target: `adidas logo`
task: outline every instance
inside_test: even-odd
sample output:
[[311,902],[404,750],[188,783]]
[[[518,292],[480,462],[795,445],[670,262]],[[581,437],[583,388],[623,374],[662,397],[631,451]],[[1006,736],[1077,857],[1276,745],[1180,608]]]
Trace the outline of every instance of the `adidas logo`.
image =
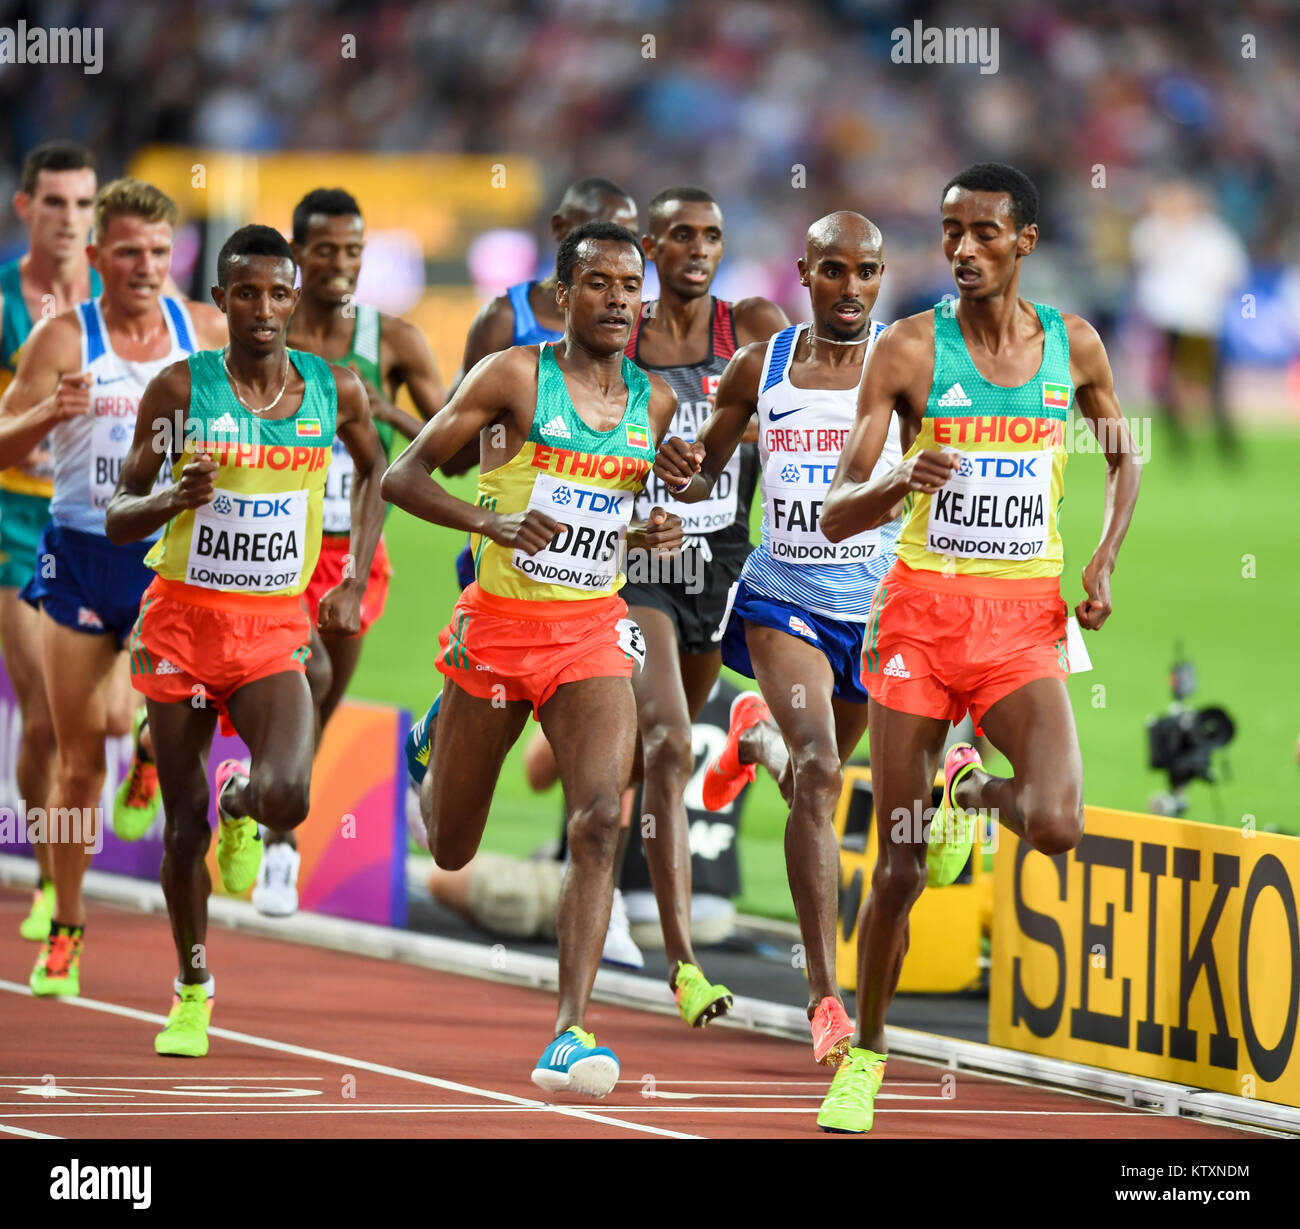
[[209,431],[214,434],[238,434],[238,426],[230,413],[226,412],[208,426]]
[[164,658],[159,660],[155,670],[155,675],[163,675],[178,674],[182,673],[181,668]]
[[550,1064],[553,1068],[563,1067],[569,1061],[570,1057],[578,1051],[579,1047],[574,1043],[569,1042],[561,1045],[553,1052]]
[[972,405],[972,400],[967,396],[959,383],[955,383],[938,399],[938,406],[946,408],[951,407],[967,407]]
[[566,439],[570,438],[571,434],[561,415],[557,415],[540,429],[540,435]]
[[888,676],[903,678],[910,678],[910,671],[906,669],[901,654],[895,654],[885,666],[882,673]]

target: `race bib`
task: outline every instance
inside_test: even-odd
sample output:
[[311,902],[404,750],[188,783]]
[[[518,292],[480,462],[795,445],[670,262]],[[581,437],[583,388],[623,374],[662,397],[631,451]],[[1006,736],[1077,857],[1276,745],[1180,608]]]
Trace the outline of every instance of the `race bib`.
[[959,453],[962,467],[931,499],[926,548],[935,554],[984,559],[1030,559],[1042,556],[1049,540],[1049,505],[1053,467],[1053,449],[1011,453]]
[[351,528],[351,509],[350,496],[355,468],[352,455],[337,436],[333,442],[330,466],[327,471],[324,495],[322,528],[324,533],[333,534],[349,533]]
[[774,558],[790,565],[831,565],[866,562],[880,550],[880,529],[867,530],[838,543],[831,543],[819,529],[821,510],[838,462],[838,454],[781,453],[775,451],[769,455],[764,472],[764,485],[770,552]]
[[514,550],[512,561],[515,569],[540,583],[559,585],[590,592],[611,589],[619,573],[621,551],[634,503],[633,493],[581,485],[542,473],[535,480],[528,507],[543,512],[564,526],[544,549],[531,556],[521,549]]
[[734,523],[737,512],[741,462],[740,449],[738,448],[719,477],[709,498],[695,503],[678,503],[669,488],[652,470],[647,480],[644,490],[636,499],[636,515],[638,519],[647,519],[654,505],[675,512],[682,520],[684,536],[704,536],[718,532]]
[[135,420],[134,415],[117,417],[107,415],[93,419],[89,457],[89,485],[91,506],[98,510],[106,509],[115,489],[134,434]]
[[636,621],[626,618],[618,621],[617,626],[619,647],[633,660],[635,669],[638,674],[644,666],[646,654],[646,645],[642,631]]
[[299,586],[306,553],[306,527],[309,492],[304,490],[268,495],[239,495],[219,490],[213,502],[195,510],[185,582],[210,589],[273,592]]

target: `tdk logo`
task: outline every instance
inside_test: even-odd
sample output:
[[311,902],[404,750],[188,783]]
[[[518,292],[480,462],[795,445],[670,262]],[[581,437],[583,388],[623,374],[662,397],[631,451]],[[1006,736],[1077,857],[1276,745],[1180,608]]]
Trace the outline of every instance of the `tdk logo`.
[[627,497],[626,493],[612,493],[582,488],[569,488],[564,487],[557,489],[553,497],[554,502],[568,505],[571,495],[578,508],[589,512],[621,516],[623,502]]
[[[806,481],[816,484],[829,484],[835,475],[836,463],[822,464],[799,463],[798,465],[787,464],[782,471],[782,477],[786,482],[797,481],[801,470]],[[794,471],[793,476],[790,471]]]
[[971,472],[976,474],[981,478],[1009,479],[1020,478],[1037,478],[1035,466],[1042,458],[1038,455],[1023,457],[991,456],[982,456],[978,454],[967,454],[963,461],[961,473],[967,473],[965,461],[969,460],[971,464]]
[[275,498],[249,498],[231,497],[226,508],[217,510],[228,512],[232,503],[237,515],[243,517],[262,518],[292,515],[291,501],[287,497]]

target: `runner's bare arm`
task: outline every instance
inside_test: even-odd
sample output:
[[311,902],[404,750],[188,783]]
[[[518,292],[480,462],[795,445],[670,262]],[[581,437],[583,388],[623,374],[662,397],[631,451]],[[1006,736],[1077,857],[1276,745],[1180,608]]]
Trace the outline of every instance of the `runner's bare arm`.
[[[389,360],[385,373],[386,390],[375,390],[380,395],[371,398],[371,414],[376,420],[392,426],[408,439],[413,439],[428,420],[441,409],[447,398],[435,358],[423,333],[409,322],[399,317],[384,315],[382,319],[382,344]],[[418,412],[418,417],[395,404],[397,393],[402,386],[406,388]]]
[[884,332],[871,350],[860,389],[857,413],[822,509],[819,528],[830,541],[837,542],[890,521],[899,513],[902,501],[910,491],[933,491],[944,485],[960,463],[955,455],[931,450],[921,452],[873,480],[871,474],[881,456],[894,413],[922,414],[932,366],[932,334],[927,335],[925,315],[900,321]]
[[180,480],[167,488],[154,490],[160,469],[169,457],[184,450],[186,416],[190,398],[190,373],[187,361],[170,364],[149,382],[138,406],[134,437],[105,516],[105,533],[111,542],[122,544],[144,539],[182,510],[197,508],[211,501],[215,494],[214,477],[218,465],[205,450],[190,451]]
[[[682,523],[680,517],[655,506],[645,521],[634,521],[629,525],[626,537],[627,550],[651,549],[661,554],[671,554],[680,549],[682,538]],[[656,447],[661,443],[668,430],[677,407],[677,395],[662,377],[652,373],[649,377],[651,392],[648,410],[651,431]]]
[[[777,305],[762,297],[754,297],[737,302],[734,306],[733,316],[737,348],[757,342],[766,342],[777,332],[788,326],[789,322],[783,310]],[[758,418],[754,415],[747,424],[741,439],[742,444],[756,443],[758,439]]]
[[81,360],[79,326],[69,312],[38,323],[21,350],[17,372],[0,401],[0,469],[20,464],[59,422],[89,413],[93,374],[78,370]]
[[351,370],[330,364],[337,390],[336,432],[353,460],[354,472],[350,498],[351,517],[348,561],[343,580],[323,595],[318,609],[317,626],[322,631],[354,636],[360,629],[360,605],[368,583],[374,555],[382,531],[384,504],[380,489],[386,461],[381,442],[370,416],[370,401],[361,377]]
[[758,386],[767,343],[753,343],[736,352],[721,376],[713,411],[693,445],[673,436],[663,442],[656,457],[655,472],[668,486],[678,501],[692,503],[707,498],[741,440],[747,426],[757,412]]
[[381,484],[384,499],[414,516],[434,524],[487,536],[501,545],[517,546],[531,554],[543,548],[560,528],[559,523],[537,510],[501,515],[454,496],[432,477],[432,472],[493,424],[512,427],[518,441],[526,438],[536,400],[538,353],[536,347],[512,347],[479,363],[464,380],[447,405],[421,431],[389,468]]
[[1115,393],[1113,376],[1106,351],[1095,329],[1083,319],[1069,314],[1063,316],[1069,338],[1072,382],[1075,386],[1076,405],[1098,440],[1107,459],[1104,516],[1100,543],[1081,575],[1087,597],[1074,608],[1081,627],[1093,630],[1100,629],[1112,611],[1109,577],[1116,566],[1119,550],[1130,524],[1138,495],[1142,466]]
[[[453,379],[447,400],[451,399],[476,365],[485,357],[502,351],[510,347],[514,336],[514,313],[508,297],[503,295],[491,301],[482,308],[471,325],[466,341],[461,368]],[[459,476],[480,463],[479,441],[475,439],[466,444],[440,466],[443,473],[450,477]]]

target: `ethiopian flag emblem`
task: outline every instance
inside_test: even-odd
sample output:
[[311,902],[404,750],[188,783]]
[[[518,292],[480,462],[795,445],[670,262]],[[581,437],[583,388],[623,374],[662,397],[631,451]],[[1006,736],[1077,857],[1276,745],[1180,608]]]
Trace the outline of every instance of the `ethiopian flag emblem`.
[[298,420],[296,427],[297,437],[310,437],[317,438],[321,436],[321,426],[319,418],[307,418]]
[[626,434],[629,447],[634,448],[648,449],[650,445],[647,429],[629,424],[626,428]]
[[1071,398],[1072,389],[1070,385],[1043,382],[1043,407],[1049,409],[1068,410]]

